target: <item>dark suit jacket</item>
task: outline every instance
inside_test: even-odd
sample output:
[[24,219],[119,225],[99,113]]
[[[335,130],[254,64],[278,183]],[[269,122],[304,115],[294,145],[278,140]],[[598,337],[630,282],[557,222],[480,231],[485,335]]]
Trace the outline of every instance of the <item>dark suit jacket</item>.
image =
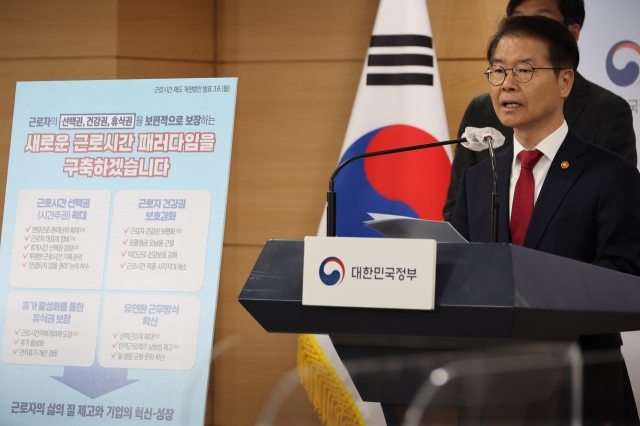
[[[564,113],[567,123],[581,138],[618,154],[635,164],[637,160],[636,143],[631,110],[628,103],[620,97],[601,87],[584,79],[580,74],[576,73],[573,89],[564,104]],[[459,129],[460,136],[467,126],[478,127],[494,127],[504,134],[506,138],[505,145],[497,150],[499,152],[513,145],[513,130],[501,124],[494,111],[489,94],[484,94],[473,99],[466,111]],[[474,152],[463,147],[459,144],[456,149],[451,174],[451,180],[443,213],[446,220],[450,221],[454,209],[461,177],[465,170],[489,157],[488,151]]]
[[[640,174],[634,164],[600,147],[582,140],[570,129],[551,165],[535,205],[522,246],[640,276]],[[583,424],[638,424],[638,415],[623,357],[618,353],[618,361],[584,366],[583,377]],[[491,194],[493,183],[490,161],[484,161],[463,173],[451,224],[470,242],[488,242]],[[509,225],[509,189],[513,149],[512,145],[496,156],[500,200],[499,221],[499,242],[511,243]],[[580,337],[579,342],[583,351],[618,350],[621,343],[618,333]],[[569,162],[569,167],[563,170],[560,165],[564,161]]]
[[[552,162],[537,200],[522,246],[640,276],[640,174],[634,164],[602,148],[585,142],[570,130]],[[492,191],[492,175],[490,161],[485,161],[466,171],[462,177],[458,198],[451,224],[470,242],[489,242],[490,195]],[[510,242],[509,217],[509,189],[513,150],[512,146],[497,155],[498,191],[500,195],[499,242]],[[564,169],[559,165],[564,161],[569,162],[569,167]]]

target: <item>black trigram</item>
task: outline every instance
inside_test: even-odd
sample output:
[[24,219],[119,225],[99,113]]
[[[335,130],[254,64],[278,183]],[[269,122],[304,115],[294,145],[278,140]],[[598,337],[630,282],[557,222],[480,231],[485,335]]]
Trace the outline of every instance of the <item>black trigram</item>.
[[[433,75],[429,73],[367,73],[367,85],[426,85],[433,86]],[[425,54],[368,54],[367,66],[400,66],[413,65],[429,67],[433,67],[433,56]],[[374,35],[371,39],[370,47],[389,47],[416,46],[432,48],[432,41],[431,37],[420,35]]]

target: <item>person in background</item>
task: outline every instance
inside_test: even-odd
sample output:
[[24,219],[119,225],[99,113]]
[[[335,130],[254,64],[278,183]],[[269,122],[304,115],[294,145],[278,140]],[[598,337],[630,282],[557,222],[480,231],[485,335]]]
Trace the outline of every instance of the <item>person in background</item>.
[[[576,72],[572,90],[564,104],[564,116],[570,128],[581,138],[611,151],[636,164],[637,160],[635,132],[634,134],[632,111],[627,101],[609,91],[587,80]],[[555,20],[565,25],[577,41],[585,18],[584,0],[510,0],[506,10],[507,16],[544,16]],[[513,130],[501,123],[493,109],[488,92],[473,99],[464,114],[458,134],[462,135],[466,127],[492,127],[497,129],[506,137],[505,144],[497,152],[509,148],[513,143]],[[461,177],[465,170],[488,158],[488,151],[474,152],[458,144],[452,166],[450,184],[443,212],[445,221],[451,221],[457,197]]]

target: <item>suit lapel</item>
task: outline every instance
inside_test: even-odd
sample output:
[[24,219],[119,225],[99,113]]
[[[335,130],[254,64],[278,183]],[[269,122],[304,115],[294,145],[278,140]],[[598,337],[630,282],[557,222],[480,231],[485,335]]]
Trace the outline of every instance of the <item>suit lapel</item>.
[[[588,150],[587,146],[577,138],[577,136],[570,129],[568,134],[553,160],[535,205],[523,244],[524,247],[537,248],[551,219],[562,202],[565,196],[584,169],[587,166],[576,157]],[[570,167],[563,169],[560,164],[565,161],[569,162]]]
[[498,192],[500,196],[498,242],[505,243],[511,243],[511,238],[509,224],[510,187],[511,169],[513,158],[513,145],[512,145],[501,153],[496,156],[498,180]]
[[570,94],[565,103],[563,110],[565,119],[570,127],[574,126],[575,122],[585,106],[585,101],[581,98],[588,94],[589,89],[586,80],[580,74],[576,72],[573,86]]

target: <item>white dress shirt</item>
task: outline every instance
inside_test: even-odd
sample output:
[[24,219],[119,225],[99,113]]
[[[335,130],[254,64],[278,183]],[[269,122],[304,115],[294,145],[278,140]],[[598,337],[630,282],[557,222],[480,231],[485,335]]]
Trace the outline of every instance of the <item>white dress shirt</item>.
[[[563,124],[556,130],[544,139],[534,148],[540,151],[543,155],[534,167],[532,171],[535,185],[534,200],[534,206],[537,199],[553,160],[556,154],[564,140],[569,130],[567,123],[563,120]],[[511,215],[516,184],[520,175],[521,163],[518,154],[526,149],[519,143],[514,134],[514,155],[511,169],[510,188],[510,197],[509,216],[511,219]]]

